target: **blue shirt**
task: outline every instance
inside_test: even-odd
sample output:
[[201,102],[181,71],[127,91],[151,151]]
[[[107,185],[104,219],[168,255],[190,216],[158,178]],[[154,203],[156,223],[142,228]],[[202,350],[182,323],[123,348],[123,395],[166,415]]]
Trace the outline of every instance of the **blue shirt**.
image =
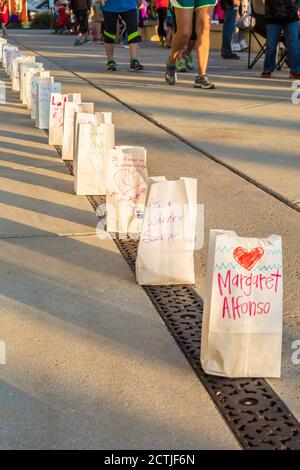
[[102,11],[105,12],[109,12],[120,13],[128,11],[135,9],[137,9],[137,4],[136,0],[106,0],[105,4],[102,7]]

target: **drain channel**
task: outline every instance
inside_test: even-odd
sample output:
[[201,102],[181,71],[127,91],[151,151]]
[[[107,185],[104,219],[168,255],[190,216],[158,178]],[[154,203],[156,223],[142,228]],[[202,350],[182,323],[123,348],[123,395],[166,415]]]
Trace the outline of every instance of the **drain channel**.
[[[220,413],[243,449],[254,450],[300,450],[300,424],[296,418],[267,382],[263,379],[231,379],[206,375],[200,364],[200,344],[203,307],[203,301],[192,287],[184,285],[172,286],[142,286],[185,356],[212,399]],[[128,264],[134,270],[138,246],[138,241],[127,238],[116,237],[114,241]],[[86,196],[96,212],[99,206],[105,204],[105,196]],[[72,161],[64,161],[71,175],[73,175]],[[55,146],[57,151],[61,156],[61,147]]]

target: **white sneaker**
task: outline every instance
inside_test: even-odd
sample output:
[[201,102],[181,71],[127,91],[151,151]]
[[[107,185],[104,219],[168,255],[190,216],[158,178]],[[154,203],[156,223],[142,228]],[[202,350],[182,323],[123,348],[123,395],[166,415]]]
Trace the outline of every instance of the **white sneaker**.
[[248,47],[248,45],[245,39],[243,39],[239,42],[240,48],[241,51],[247,49]]
[[232,52],[240,52],[242,50],[240,44],[241,43],[232,43]]

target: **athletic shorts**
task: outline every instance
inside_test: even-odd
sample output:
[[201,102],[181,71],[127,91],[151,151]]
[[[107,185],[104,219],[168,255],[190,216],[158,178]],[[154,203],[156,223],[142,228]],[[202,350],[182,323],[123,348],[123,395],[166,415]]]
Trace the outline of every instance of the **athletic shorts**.
[[191,9],[197,9],[207,7],[212,7],[216,6],[217,2],[217,0],[170,0],[172,6],[176,8]]
[[117,38],[117,27],[118,17],[120,16],[126,25],[126,29],[128,37],[128,44],[140,42],[141,38],[139,34],[138,22],[137,9],[119,13],[103,11],[104,19],[104,42],[114,44]]

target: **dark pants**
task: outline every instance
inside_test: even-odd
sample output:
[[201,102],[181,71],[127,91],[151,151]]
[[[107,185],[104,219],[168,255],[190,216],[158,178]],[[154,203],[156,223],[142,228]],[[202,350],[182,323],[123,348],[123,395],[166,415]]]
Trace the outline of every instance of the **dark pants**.
[[223,33],[222,38],[222,47],[221,52],[222,56],[225,55],[232,54],[232,46],[231,48],[232,39],[236,22],[237,14],[238,10],[235,8],[230,8],[224,11],[224,17]]
[[163,7],[162,8],[158,8],[157,11],[159,24],[158,25],[158,35],[160,38],[164,38],[166,37],[165,22],[167,18],[167,15],[168,9]]
[[299,42],[298,21],[284,25],[276,24],[267,24],[267,46],[266,50],[264,66],[264,70],[271,72],[273,72],[275,68],[277,47],[280,40],[282,31],[284,31],[285,42],[288,52],[288,61],[292,72],[295,73],[300,72],[300,51]]
[[80,33],[84,34],[88,32],[88,14],[87,9],[80,9],[75,12],[75,14],[77,22],[77,32]]

